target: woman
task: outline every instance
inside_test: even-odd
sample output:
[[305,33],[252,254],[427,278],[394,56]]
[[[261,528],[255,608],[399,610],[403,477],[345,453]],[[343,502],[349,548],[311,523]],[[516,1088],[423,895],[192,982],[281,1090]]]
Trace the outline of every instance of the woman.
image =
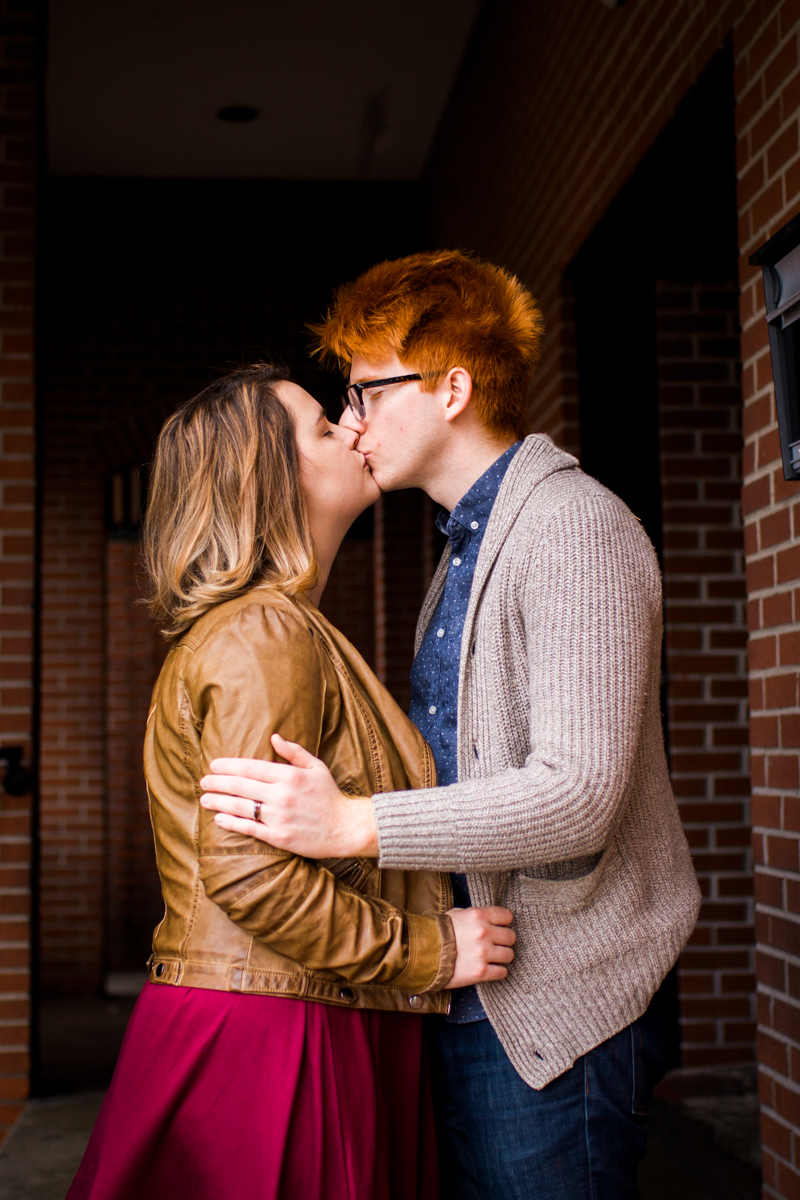
[[514,934],[496,923],[504,910],[451,910],[447,878],[433,873],[382,872],[367,858],[313,862],[225,829],[199,804],[200,780],[220,753],[275,759],[277,734],[309,747],[326,762],[342,791],[357,796],[394,788],[432,785],[434,772],[430,749],[350,644],[327,622],[316,607],[341,539],[354,518],[379,496],[353,433],[330,424],[314,399],[273,368],[262,364],[236,371],[179,409],[161,431],[153,465],[144,540],[153,615],[175,641],[156,684],[146,731],[144,763],[166,914],[154,934],[150,974],[131,1020],[114,1078],[68,1200],[177,1200],[436,1200],[438,1184],[422,1048],[421,1013],[446,1011],[449,988],[506,975]]

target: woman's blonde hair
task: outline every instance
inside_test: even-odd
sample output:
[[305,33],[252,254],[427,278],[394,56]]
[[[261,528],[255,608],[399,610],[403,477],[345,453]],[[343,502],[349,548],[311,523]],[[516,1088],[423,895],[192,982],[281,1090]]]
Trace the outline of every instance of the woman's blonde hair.
[[169,417],[159,435],[149,480],[143,555],[149,579],[148,608],[166,636],[177,637],[210,608],[262,584],[290,595],[313,588],[317,578],[317,566],[300,479],[300,468],[293,416],[275,392],[275,384],[288,378],[286,372],[265,362],[238,369],[211,385]]

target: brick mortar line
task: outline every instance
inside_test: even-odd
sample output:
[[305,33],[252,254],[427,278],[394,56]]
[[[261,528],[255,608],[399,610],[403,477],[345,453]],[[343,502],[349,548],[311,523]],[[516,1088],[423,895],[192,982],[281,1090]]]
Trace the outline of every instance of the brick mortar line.
[[[789,952],[781,950],[769,944],[763,944],[763,952],[785,964],[792,960],[791,965],[797,962],[800,966],[800,957],[793,955]],[[790,993],[777,991],[761,980],[757,982],[759,994],[763,991],[766,994],[774,995],[774,998],[786,999],[787,996],[791,997]],[[794,997],[794,1004],[800,1007],[800,999]],[[781,912],[774,915],[786,915]]]
[[[789,591],[800,587],[800,576],[795,580],[788,580],[779,584],[774,584],[769,587],[761,589],[755,589],[748,594],[748,599],[767,599],[784,595]],[[757,558],[753,555],[750,559],[750,563],[760,562],[768,558],[768,553]],[[748,632],[752,634],[779,627],[767,626],[762,630],[754,630]],[[800,545],[800,534],[795,545]],[[792,628],[797,629],[796,624]]]
[[[749,158],[742,165],[741,174],[737,168],[737,182],[741,182],[745,174],[762,159],[766,160],[768,150],[798,119],[796,108],[792,117],[785,118],[774,134]],[[750,133],[776,103],[781,104],[780,94],[772,94],[754,114],[751,119],[736,132],[737,146]],[[800,75],[800,64],[781,80],[781,91]],[[767,177],[771,182],[780,177],[788,163],[794,160],[788,160],[781,167],[778,173]],[[786,43],[781,43],[774,53],[776,57],[786,49]],[[754,193],[748,202],[748,209],[761,193]],[[765,73],[769,60],[762,64],[761,73]]]
[[[796,207],[797,201],[797,194],[793,193],[790,201],[784,202],[780,209],[764,224],[760,225],[754,233],[753,245],[765,239],[765,232],[770,226],[775,225],[779,226],[785,223],[789,218],[791,209]],[[747,253],[748,246],[746,244],[739,249],[742,255]],[[773,178],[771,182],[774,183],[783,177],[779,175]],[[744,211],[751,211],[753,206],[749,204]]]

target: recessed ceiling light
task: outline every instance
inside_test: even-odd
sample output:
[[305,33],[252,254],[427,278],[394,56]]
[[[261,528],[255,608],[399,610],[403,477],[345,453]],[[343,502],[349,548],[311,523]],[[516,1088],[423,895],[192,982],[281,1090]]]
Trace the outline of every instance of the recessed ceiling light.
[[217,117],[224,121],[234,123],[240,123],[252,121],[259,117],[259,110],[252,106],[246,105],[230,105],[220,108],[217,112]]

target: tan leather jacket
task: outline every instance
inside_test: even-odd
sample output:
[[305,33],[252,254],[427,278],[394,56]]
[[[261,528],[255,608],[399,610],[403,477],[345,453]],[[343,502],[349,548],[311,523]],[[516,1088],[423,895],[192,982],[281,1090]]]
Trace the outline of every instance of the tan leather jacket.
[[246,836],[224,831],[198,802],[200,780],[216,756],[275,759],[269,736],[277,731],[324,759],[342,791],[354,795],[433,785],[436,773],[430,748],[351,645],[327,621],[311,602],[260,588],[208,611],[171,650],[154,689],[145,742],[144,763],[166,914],[154,934],[149,980],[157,983],[303,998],[344,1006],[424,1012],[446,1012],[456,951],[452,923],[444,913],[451,903],[448,877],[432,872],[381,871],[371,859],[310,861]]

